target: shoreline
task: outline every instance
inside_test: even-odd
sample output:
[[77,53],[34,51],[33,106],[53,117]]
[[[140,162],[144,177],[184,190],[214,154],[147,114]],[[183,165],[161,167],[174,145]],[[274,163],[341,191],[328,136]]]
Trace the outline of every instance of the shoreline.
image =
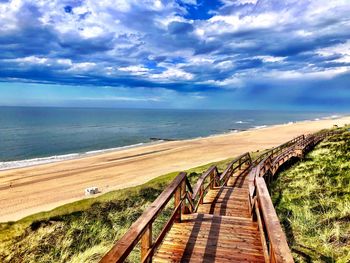
[[200,138],[178,141],[170,141],[96,154],[92,156],[26,167],[0,171],[0,200],[1,208],[0,222],[13,221],[38,212],[47,211],[64,204],[87,198],[83,195],[86,187],[97,186],[103,193],[142,184],[159,176],[172,172],[179,171],[230,158],[248,151],[262,150],[273,147],[301,134],[311,133],[326,128],[332,128],[334,124],[341,126],[350,123],[350,116],[344,116],[336,119],[327,119],[316,121],[305,121],[268,126],[264,128],[239,132],[232,132]]
[[[99,149],[87,151],[68,153],[56,155],[39,157],[35,157],[26,159],[13,160],[7,161],[0,161],[0,172],[5,171],[19,169],[29,167],[33,167],[53,163],[58,163],[63,162],[69,160],[78,160],[83,158],[96,156],[101,154],[120,151],[127,149],[137,148],[152,145],[160,144],[165,142],[174,141],[176,142],[181,141],[187,141],[205,138],[209,138],[229,134],[235,134],[248,131],[252,131],[282,125],[289,125],[297,123],[307,122],[311,121],[328,120],[335,120],[344,117],[350,116],[350,115],[332,115],[309,120],[309,119],[297,121],[291,121],[286,123],[282,123],[269,125],[260,125],[254,126],[250,128],[241,130],[237,129],[230,129],[224,132],[220,133],[216,133],[206,136],[193,137],[182,139],[173,139],[169,140],[165,138],[163,139],[153,140],[150,137],[150,141],[145,142],[141,142],[129,145],[122,146],[103,149]],[[238,123],[246,123],[242,121],[237,122]]]
[[[98,150],[86,151],[88,152],[69,153],[60,155],[56,155],[45,157],[40,157],[28,159],[8,161],[3,161],[5,162],[0,161],[0,172],[5,171],[18,169],[37,166],[42,165],[53,163],[57,163],[66,161],[71,160],[78,160],[83,158],[96,156],[102,154],[112,152],[122,151],[122,150],[135,148],[158,144],[165,141],[154,141],[152,142],[138,143],[136,144],[117,147]],[[7,167],[3,168],[2,165],[14,163],[18,163],[16,162],[20,162],[24,163],[28,162],[32,162],[34,163],[25,164],[14,167],[7,168]]]

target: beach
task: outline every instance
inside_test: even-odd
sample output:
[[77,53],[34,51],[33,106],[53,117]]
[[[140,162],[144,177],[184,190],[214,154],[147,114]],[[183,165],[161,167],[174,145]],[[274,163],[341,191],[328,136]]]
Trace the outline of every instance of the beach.
[[21,168],[0,171],[0,205],[1,213],[0,218],[1,222],[17,220],[37,212],[46,211],[67,203],[85,198],[84,189],[93,186],[98,187],[102,194],[109,191],[138,185],[146,182],[158,176],[172,172],[184,170],[205,164],[233,157],[248,151],[262,150],[276,146],[298,135],[310,133],[326,128],[331,128],[335,125],[341,126],[350,123],[350,116],[333,119],[309,121],[270,126],[264,128],[188,140],[170,141],[102,153],[80,158]]

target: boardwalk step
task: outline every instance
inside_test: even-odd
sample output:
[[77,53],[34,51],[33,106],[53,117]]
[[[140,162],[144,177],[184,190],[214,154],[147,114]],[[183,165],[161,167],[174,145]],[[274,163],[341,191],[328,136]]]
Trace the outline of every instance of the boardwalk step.
[[180,223],[175,223],[163,241],[154,257],[153,262],[246,262],[263,262],[264,260],[260,236],[257,223],[248,218],[240,217],[236,217],[222,216],[207,214],[196,213],[185,216],[184,220]]

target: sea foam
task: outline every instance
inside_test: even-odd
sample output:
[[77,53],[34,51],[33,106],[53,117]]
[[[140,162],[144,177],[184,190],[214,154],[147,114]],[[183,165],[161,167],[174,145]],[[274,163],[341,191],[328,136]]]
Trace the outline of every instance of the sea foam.
[[[148,144],[153,144],[157,143],[158,142],[151,142],[149,143],[139,143],[131,145],[105,149],[89,151],[80,153],[74,153],[61,155],[57,155],[46,157],[27,159],[22,160],[10,161],[0,162],[0,171],[4,170],[27,167],[37,165],[52,163],[61,161],[70,160],[82,157],[90,156],[94,155],[108,152],[121,150],[125,149],[132,148]],[[159,144],[162,141],[158,141]]]

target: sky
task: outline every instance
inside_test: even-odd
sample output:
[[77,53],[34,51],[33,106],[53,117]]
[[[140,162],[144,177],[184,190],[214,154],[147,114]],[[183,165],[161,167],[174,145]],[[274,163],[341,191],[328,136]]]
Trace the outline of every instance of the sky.
[[317,110],[340,111],[350,111],[350,0],[134,0],[78,0],[74,1],[60,0],[0,0],[0,106],[37,106],[159,108],[238,109]]

